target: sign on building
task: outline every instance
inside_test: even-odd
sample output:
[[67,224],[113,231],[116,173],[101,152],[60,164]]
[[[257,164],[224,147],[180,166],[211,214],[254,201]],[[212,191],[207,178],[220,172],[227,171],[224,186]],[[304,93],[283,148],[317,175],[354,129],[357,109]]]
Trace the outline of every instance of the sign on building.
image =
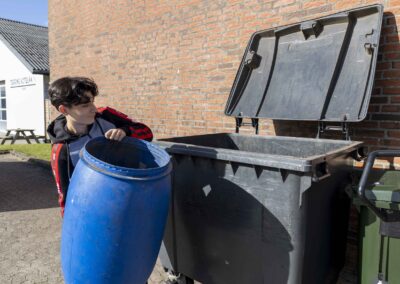
[[27,77],[23,77],[14,79],[10,79],[10,86],[11,88],[27,86],[31,85],[35,85],[36,83],[35,78],[32,76],[25,76]]

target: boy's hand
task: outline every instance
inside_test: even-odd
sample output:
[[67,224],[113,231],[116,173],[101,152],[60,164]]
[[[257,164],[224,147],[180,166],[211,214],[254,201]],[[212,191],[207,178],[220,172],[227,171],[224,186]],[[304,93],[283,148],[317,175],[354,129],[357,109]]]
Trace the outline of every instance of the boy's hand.
[[121,141],[126,135],[125,131],[121,130],[123,129],[116,128],[118,129],[112,129],[108,130],[105,134],[105,136],[107,139]]

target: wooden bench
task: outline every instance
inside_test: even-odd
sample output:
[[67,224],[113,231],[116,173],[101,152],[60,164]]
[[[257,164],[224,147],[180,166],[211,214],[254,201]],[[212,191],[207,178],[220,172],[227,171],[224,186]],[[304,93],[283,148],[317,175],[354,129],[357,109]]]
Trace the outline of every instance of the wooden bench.
[[25,139],[29,145],[30,144],[31,144],[30,138],[36,141],[36,143],[40,143],[37,136],[35,135],[34,130],[35,129],[22,129],[18,128],[16,129],[7,129],[7,131],[5,137],[3,137],[1,141],[1,145],[5,144],[6,140],[11,140],[11,144],[14,144],[16,140],[20,140]]

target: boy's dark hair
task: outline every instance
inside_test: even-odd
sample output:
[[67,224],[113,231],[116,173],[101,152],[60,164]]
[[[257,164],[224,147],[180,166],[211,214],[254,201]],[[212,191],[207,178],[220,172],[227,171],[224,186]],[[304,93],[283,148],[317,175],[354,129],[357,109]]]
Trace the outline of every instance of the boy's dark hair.
[[85,93],[90,92],[94,97],[98,95],[98,89],[96,83],[92,79],[84,77],[63,77],[56,80],[49,85],[48,93],[50,98],[51,104],[58,109],[59,105],[64,105],[68,107],[75,105],[84,104],[90,102],[91,98]]

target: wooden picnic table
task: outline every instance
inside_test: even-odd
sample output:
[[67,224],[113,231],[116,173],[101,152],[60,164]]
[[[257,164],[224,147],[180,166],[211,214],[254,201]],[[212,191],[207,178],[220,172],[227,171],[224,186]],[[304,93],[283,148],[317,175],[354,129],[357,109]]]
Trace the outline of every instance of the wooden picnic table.
[[35,129],[24,129],[18,128],[16,129],[7,129],[6,135],[2,138],[1,145],[5,144],[6,140],[11,140],[11,144],[14,144],[16,140],[20,140],[25,139],[29,145],[30,144],[31,144],[30,138],[36,141],[36,143],[40,143],[37,136],[35,135],[34,130]]

